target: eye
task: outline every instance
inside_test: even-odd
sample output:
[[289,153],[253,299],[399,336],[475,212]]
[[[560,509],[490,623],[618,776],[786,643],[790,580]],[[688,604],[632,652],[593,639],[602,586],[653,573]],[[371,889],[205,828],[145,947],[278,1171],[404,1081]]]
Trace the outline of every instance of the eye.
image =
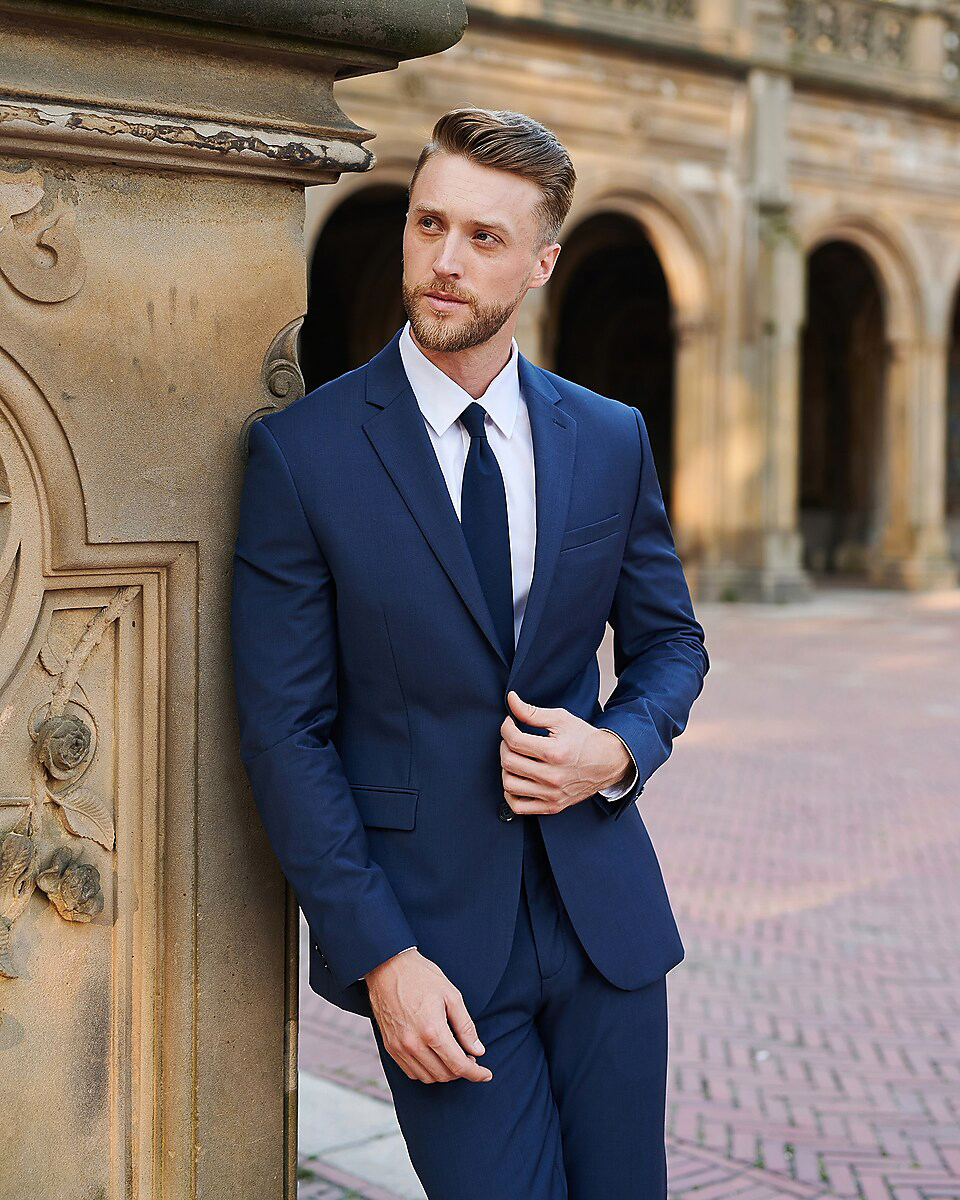
[[436,226],[435,218],[428,216],[424,216],[419,219],[418,224],[420,228],[429,231]]
[[493,235],[486,231],[481,230],[476,233],[474,237],[484,239],[482,244],[494,244],[497,240]]

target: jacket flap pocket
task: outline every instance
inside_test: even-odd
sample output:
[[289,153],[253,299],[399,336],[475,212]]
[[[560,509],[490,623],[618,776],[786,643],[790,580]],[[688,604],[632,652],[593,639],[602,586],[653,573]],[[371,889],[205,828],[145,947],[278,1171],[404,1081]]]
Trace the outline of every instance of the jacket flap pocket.
[[593,542],[611,534],[617,530],[620,514],[616,513],[599,521],[590,524],[567,530],[563,534],[560,546],[561,551]]
[[409,830],[414,830],[419,789],[393,788],[377,785],[350,785],[363,825],[372,827]]

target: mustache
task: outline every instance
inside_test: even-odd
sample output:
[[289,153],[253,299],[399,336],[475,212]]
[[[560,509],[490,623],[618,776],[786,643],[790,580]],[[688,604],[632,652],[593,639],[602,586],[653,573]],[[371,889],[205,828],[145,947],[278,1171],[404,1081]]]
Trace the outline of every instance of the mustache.
[[439,283],[423,283],[415,287],[412,294],[414,299],[422,298],[429,292],[448,295],[455,299],[466,302],[474,307],[477,299],[473,293],[460,289],[455,284],[437,282]]

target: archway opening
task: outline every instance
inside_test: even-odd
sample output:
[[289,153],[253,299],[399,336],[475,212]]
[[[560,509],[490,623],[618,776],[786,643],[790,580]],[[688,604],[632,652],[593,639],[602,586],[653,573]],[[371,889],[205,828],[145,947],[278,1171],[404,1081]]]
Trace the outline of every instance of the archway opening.
[[806,319],[801,346],[799,501],[805,567],[816,574],[861,576],[866,570],[869,550],[877,535],[882,481],[882,446],[886,351],[883,297],[872,265],[861,249],[850,243],[836,240],[822,244],[807,260]]
[[946,455],[945,499],[947,524],[953,558],[960,563],[960,288],[958,288],[954,301],[948,352]]
[[671,304],[667,282],[658,257],[642,226],[631,218],[614,212],[588,218],[567,237],[558,264],[565,267],[555,294],[556,315],[552,323],[555,369],[559,374],[593,390],[639,408],[647,427],[665,502],[670,511],[674,433],[674,342]]
[[308,311],[299,337],[299,358],[308,391],[368,361],[405,322],[401,291],[402,269],[402,239],[407,204],[405,191],[399,187],[369,186],[350,197],[332,212],[315,243],[308,279]]

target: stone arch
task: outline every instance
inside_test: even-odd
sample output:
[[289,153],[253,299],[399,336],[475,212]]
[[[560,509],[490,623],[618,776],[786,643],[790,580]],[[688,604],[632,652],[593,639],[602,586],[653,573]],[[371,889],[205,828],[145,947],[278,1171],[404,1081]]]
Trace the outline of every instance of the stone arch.
[[[587,178],[588,190],[575,200],[560,239],[562,244],[575,229],[592,217],[604,213],[616,213],[632,219],[643,229],[658,257],[666,278],[673,308],[675,326],[687,328],[709,320],[716,311],[709,250],[710,240],[705,220],[693,205],[682,196],[649,179],[626,185],[599,178]],[[564,257],[561,252],[552,282],[563,277],[560,273]]]
[[560,254],[551,284],[543,331],[545,362],[555,366],[562,297],[593,248],[586,237],[578,250],[576,234],[603,217],[615,217],[627,221],[645,238],[662,271],[669,309],[668,324],[673,346],[671,443],[668,464],[661,461],[660,474],[670,476],[670,515],[679,550],[693,575],[715,541],[719,505],[716,493],[720,477],[716,431],[718,396],[716,368],[716,298],[705,221],[688,202],[649,180],[628,187],[592,180],[593,187],[573,207],[560,240],[570,244],[571,254]]
[[369,360],[405,320],[401,297],[402,235],[406,209],[406,185],[410,171],[397,165],[381,171],[336,194],[337,203],[325,207],[322,220],[312,218],[313,239],[308,261],[308,309],[300,336],[299,359],[308,390]]
[[409,154],[402,151],[392,153],[389,157],[378,157],[374,171],[364,173],[343,174],[335,188],[309,188],[306,193],[306,209],[304,223],[304,242],[307,249],[307,262],[311,260],[318,238],[333,212],[359,193],[371,187],[381,187],[406,191],[419,151],[419,144],[415,150],[412,142]]
[[909,234],[877,213],[839,210],[822,213],[797,229],[806,258],[830,242],[841,242],[858,250],[872,272],[882,303],[882,352],[878,387],[879,443],[877,452],[875,502],[870,533],[861,564],[871,581],[918,587],[922,570],[917,564],[918,531],[929,503],[929,481],[925,482],[926,448],[931,441],[931,416],[927,403],[929,378],[925,363],[926,324],[923,299],[921,257],[910,243]]
[[920,339],[924,327],[922,290],[920,284],[922,271],[918,256],[905,236],[882,216],[838,210],[832,213],[822,214],[805,224],[801,221],[796,227],[802,249],[806,259],[821,245],[829,241],[845,241],[860,249],[874,269],[884,302],[885,320],[888,341],[900,343]]

